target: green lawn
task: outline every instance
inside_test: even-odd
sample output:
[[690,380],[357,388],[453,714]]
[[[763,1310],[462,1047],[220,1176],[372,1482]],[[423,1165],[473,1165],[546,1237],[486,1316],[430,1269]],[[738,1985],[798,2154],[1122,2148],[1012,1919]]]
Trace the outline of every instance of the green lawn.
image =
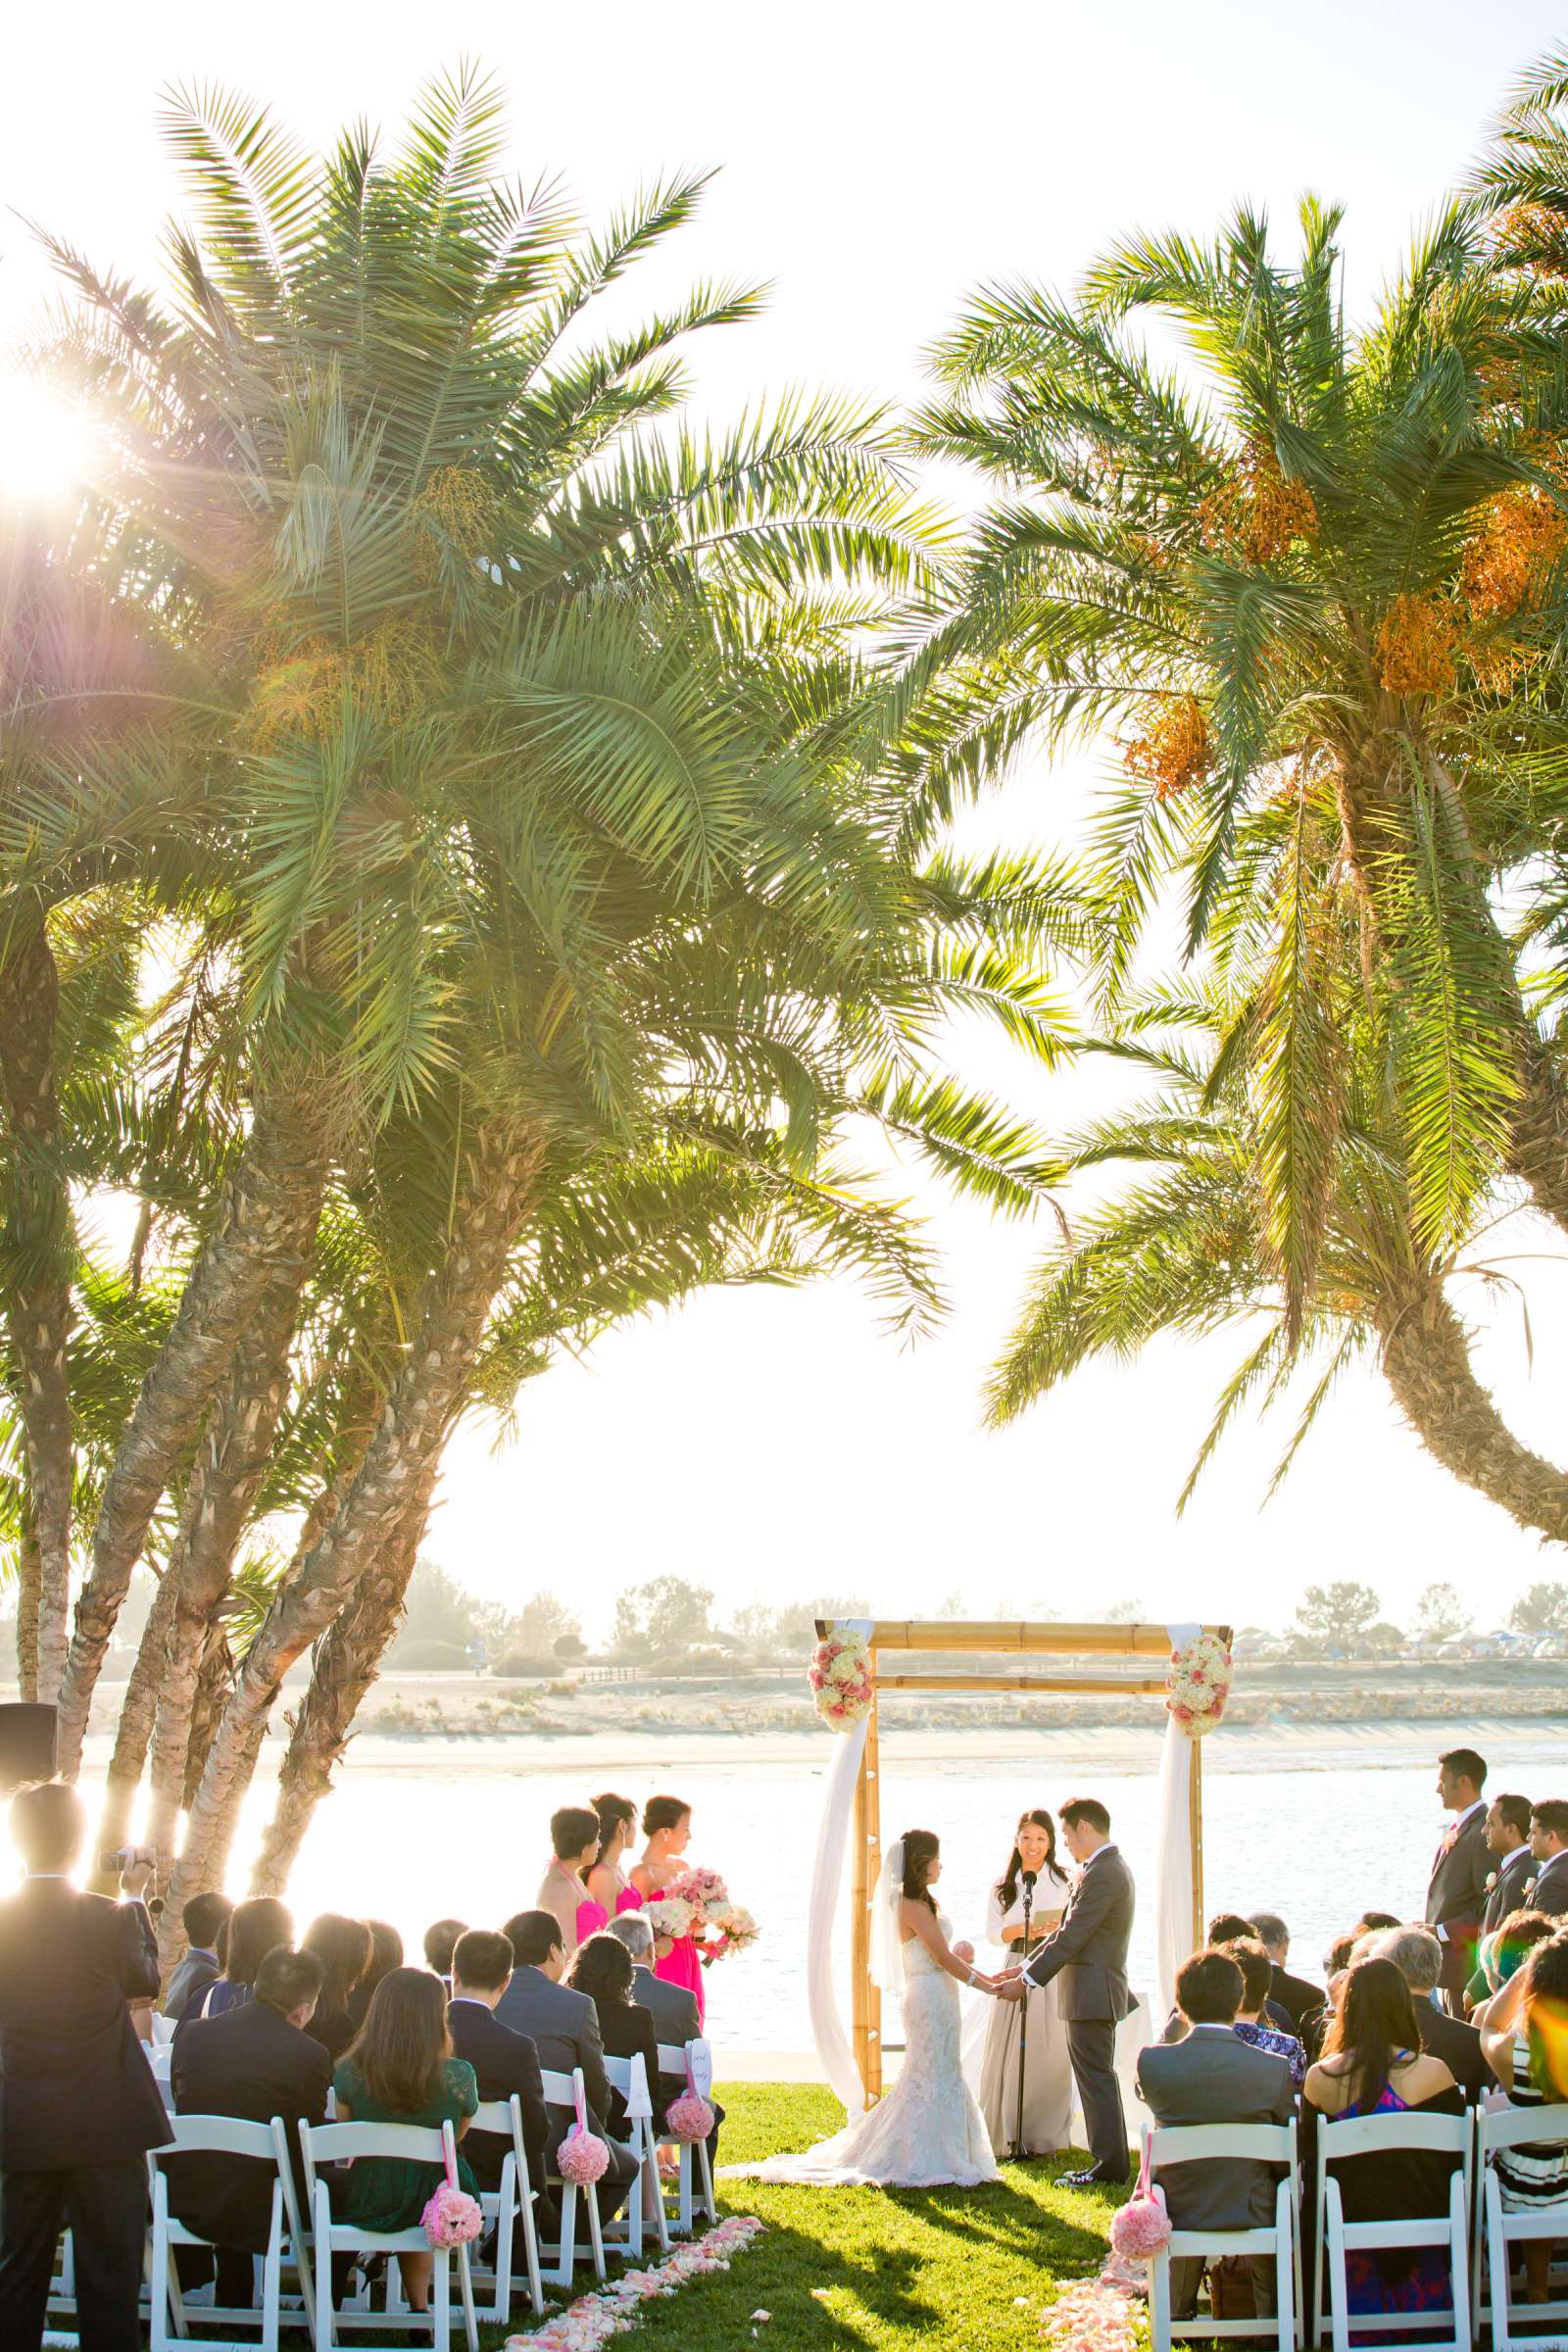
[[[754,2213],[767,2229],[723,2274],[691,2281],[674,2297],[646,2304],[637,2336],[672,2352],[730,2352],[753,2341],[752,2313],[764,2308],[771,2318],[754,2331],[761,2352],[855,2352],[861,2348],[944,2347],[944,2352],[1015,2352],[1037,2345],[1038,2314],[1057,2281],[1097,2274],[1104,2257],[1109,2216],[1118,2197],[1056,2188],[1052,2176],[1084,2160],[1063,2157],[1048,2165],[1004,2169],[998,2184],[979,2190],[900,2191],[787,2188],[741,2180],[719,2183],[721,2211]],[[737,2162],[806,2145],[842,2125],[843,2111],[827,2090],[800,2085],[727,2084],[718,2090],[728,2116],[723,2134],[723,2159]]]

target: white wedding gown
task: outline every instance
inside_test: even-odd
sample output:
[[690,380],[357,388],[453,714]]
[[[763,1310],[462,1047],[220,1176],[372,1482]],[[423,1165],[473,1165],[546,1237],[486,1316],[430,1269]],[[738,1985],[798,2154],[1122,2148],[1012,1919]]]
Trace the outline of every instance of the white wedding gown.
[[[881,2101],[830,2138],[800,2154],[772,2158],[756,2167],[721,2167],[726,2176],[796,2184],[906,2186],[974,2185],[998,2179],[998,2168],[987,2129],[961,2072],[958,1986],[917,1937],[904,1942],[905,1992],[902,1999],[906,2048],[900,2077]],[[940,1922],[944,1938],[951,1941],[951,1926],[945,1916]]]

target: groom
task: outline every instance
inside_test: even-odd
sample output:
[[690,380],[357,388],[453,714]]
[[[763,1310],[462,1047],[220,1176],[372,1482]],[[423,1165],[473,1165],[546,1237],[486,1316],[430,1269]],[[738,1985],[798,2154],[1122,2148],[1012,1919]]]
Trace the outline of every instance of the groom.
[[1099,1799],[1077,1798],[1059,1808],[1066,1848],[1080,1868],[1057,1929],[1046,1937],[1026,1967],[998,1981],[999,1997],[1021,2000],[1025,1979],[1042,1985],[1060,1974],[1059,2012],[1065,2027],[1069,2058],[1084,2113],[1093,2167],[1064,2179],[1069,2186],[1125,2181],[1129,2172],[1128,2137],[1114,2066],[1114,2039],[1117,2023],[1132,2012],[1127,1978],[1127,1955],[1135,1903],[1133,1877],[1109,1838],[1110,1816]]

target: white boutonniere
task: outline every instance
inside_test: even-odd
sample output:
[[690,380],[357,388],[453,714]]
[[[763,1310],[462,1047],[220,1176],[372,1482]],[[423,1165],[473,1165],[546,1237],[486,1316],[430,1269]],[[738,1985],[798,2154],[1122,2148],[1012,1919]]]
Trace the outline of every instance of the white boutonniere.
[[1489,1874],[1485,1883],[1486,1889],[1489,1893],[1494,1889],[1498,1882],[1498,1872],[1494,1870]]

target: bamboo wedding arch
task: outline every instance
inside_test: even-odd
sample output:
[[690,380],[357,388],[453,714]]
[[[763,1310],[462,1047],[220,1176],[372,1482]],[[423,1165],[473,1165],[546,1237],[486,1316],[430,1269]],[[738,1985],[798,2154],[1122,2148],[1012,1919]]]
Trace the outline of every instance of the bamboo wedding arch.
[[[1164,1699],[1172,1631],[1159,1624],[876,1620],[869,1630],[872,1699],[855,1795],[852,1837],[852,2032],[854,2054],[868,2100],[879,2096],[882,2085],[881,1997],[871,1978],[871,1907],[882,1861],[877,1700],[883,1691],[972,1691],[1073,1695],[1144,1695]],[[886,1672],[880,1662],[882,1653],[1045,1656],[1067,1659],[1159,1659],[1158,1675],[987,1674],[956,1670]],[[1188,1798],[1192,1852],[1192,1925],[1194,1947],[1201,1943],[1203,1927],[1200,1741],[1193,1740]],[[1230,1641],[1230,1628],[1206,1625],[1200,1630]],[[818,1640],[830,1637],[832,1622],[817,1620]]]

